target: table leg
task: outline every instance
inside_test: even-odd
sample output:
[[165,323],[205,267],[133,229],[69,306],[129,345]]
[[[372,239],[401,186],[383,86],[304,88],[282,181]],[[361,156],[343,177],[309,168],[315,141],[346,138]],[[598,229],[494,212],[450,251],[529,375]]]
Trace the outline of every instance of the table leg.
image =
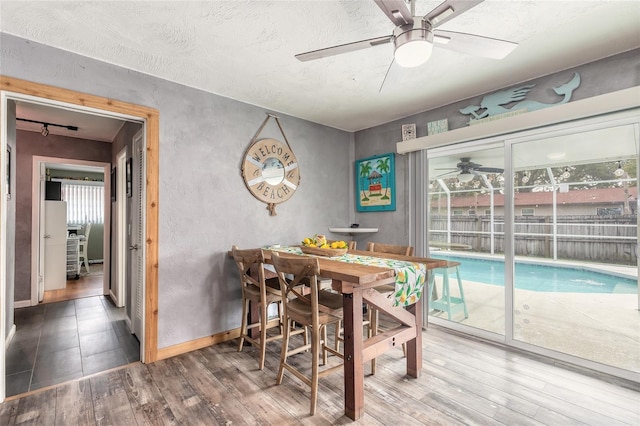
[[408,341],[407,344],[407,352],[406,356],[407,362],[407,375],[416,378],[420,376],[422,365],[422,322],[423,324],[422,315],[422,296],[418,302],[407,307],[407,310],[415,316],[416,334],[416,338]]
[[356,288],[352,294],[343,294],[344,345],[344,369],[345,391],[345,414],[351,419],[356,420],[362,417],[364,413],[364,373],[362,357],[363,344],[362,291]]

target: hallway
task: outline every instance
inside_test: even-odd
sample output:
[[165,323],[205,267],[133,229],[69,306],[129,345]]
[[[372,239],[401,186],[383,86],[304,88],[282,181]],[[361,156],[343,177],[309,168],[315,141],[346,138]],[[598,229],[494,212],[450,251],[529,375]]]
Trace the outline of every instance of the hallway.
[[109,298],[99,295],[88,297],[41,304],[34,306],[15,310],[16,333],[6,352],[6,395],[11,396],[93,374],[140,360],[140,348],[138,340],[129,331],[126,325],[124,308],[116,308]]
[[44,292],[43,304],[81,298],[92,296],[98,296],[103,294],[103,264],[92,265],[91,273],[83,276],[76,280],[67,280],[65,288],[56,290],[49,290]]

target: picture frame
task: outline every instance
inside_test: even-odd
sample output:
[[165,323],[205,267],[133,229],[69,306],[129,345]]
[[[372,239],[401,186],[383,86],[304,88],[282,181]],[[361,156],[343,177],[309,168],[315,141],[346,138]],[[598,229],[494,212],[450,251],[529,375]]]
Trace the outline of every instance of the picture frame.
[[448,130],[448,119],[444,118],[446,119],[443,119],[427,123],[427,132],[429,136],[441,133],[447,132]]
[[391,211],[396,211],[395,182],[395,153],[388,153],[386,154],[376,155],[355,161],[356,203],[357,211],[362,212]]
[[133,158],[129,157],[126,162],[126,194],[128,198],[132,198],[132,159]]
[[115,165],[111,170],[111,176],[110,174],[111,180],[111,189],[110,187],[111,193],[111,199],[112,203],[117,201],[117,196],[116,192],[117,186],[117,180],[116,182],[117,171]]
[[11,148],[8,144],[7,146],[6,167],[6,195],[7,199],[11,199]]
[[416,124],[414,123],[412,124],[403,124],[402,127],[402,140],[405,141],[416,139]]

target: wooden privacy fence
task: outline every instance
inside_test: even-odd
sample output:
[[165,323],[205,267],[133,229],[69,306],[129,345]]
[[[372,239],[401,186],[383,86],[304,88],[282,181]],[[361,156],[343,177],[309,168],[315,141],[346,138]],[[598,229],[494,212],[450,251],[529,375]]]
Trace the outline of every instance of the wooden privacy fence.
[[[629,265],[637,265],[637,215],[612,215],[610,216],[563,216],[558,218],[558,223],[554,226],[551,216],[516,216],[515,221],[515,255],[553,258],[555,241],[557,245],[557,258],[562,259]],[[471,246],[473,251],[491,253],[491,216],[451,216],[450,242],[447,238],[447,216],[432,215],[430,219],[430,242],[442,243],[446,242]],[[493,236],[494,253],[504,253],[504,216],[494,216]]]

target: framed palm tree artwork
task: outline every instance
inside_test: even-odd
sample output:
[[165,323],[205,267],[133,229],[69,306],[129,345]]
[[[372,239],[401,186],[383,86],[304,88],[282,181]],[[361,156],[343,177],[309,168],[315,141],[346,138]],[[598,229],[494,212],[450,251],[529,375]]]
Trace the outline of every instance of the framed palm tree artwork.
[[356,198],[357,210],[361,212],[386,211],[393,211],[396,209],[395,194],[395,153],[388,153],[357,160],[355,161],[356,185]]

